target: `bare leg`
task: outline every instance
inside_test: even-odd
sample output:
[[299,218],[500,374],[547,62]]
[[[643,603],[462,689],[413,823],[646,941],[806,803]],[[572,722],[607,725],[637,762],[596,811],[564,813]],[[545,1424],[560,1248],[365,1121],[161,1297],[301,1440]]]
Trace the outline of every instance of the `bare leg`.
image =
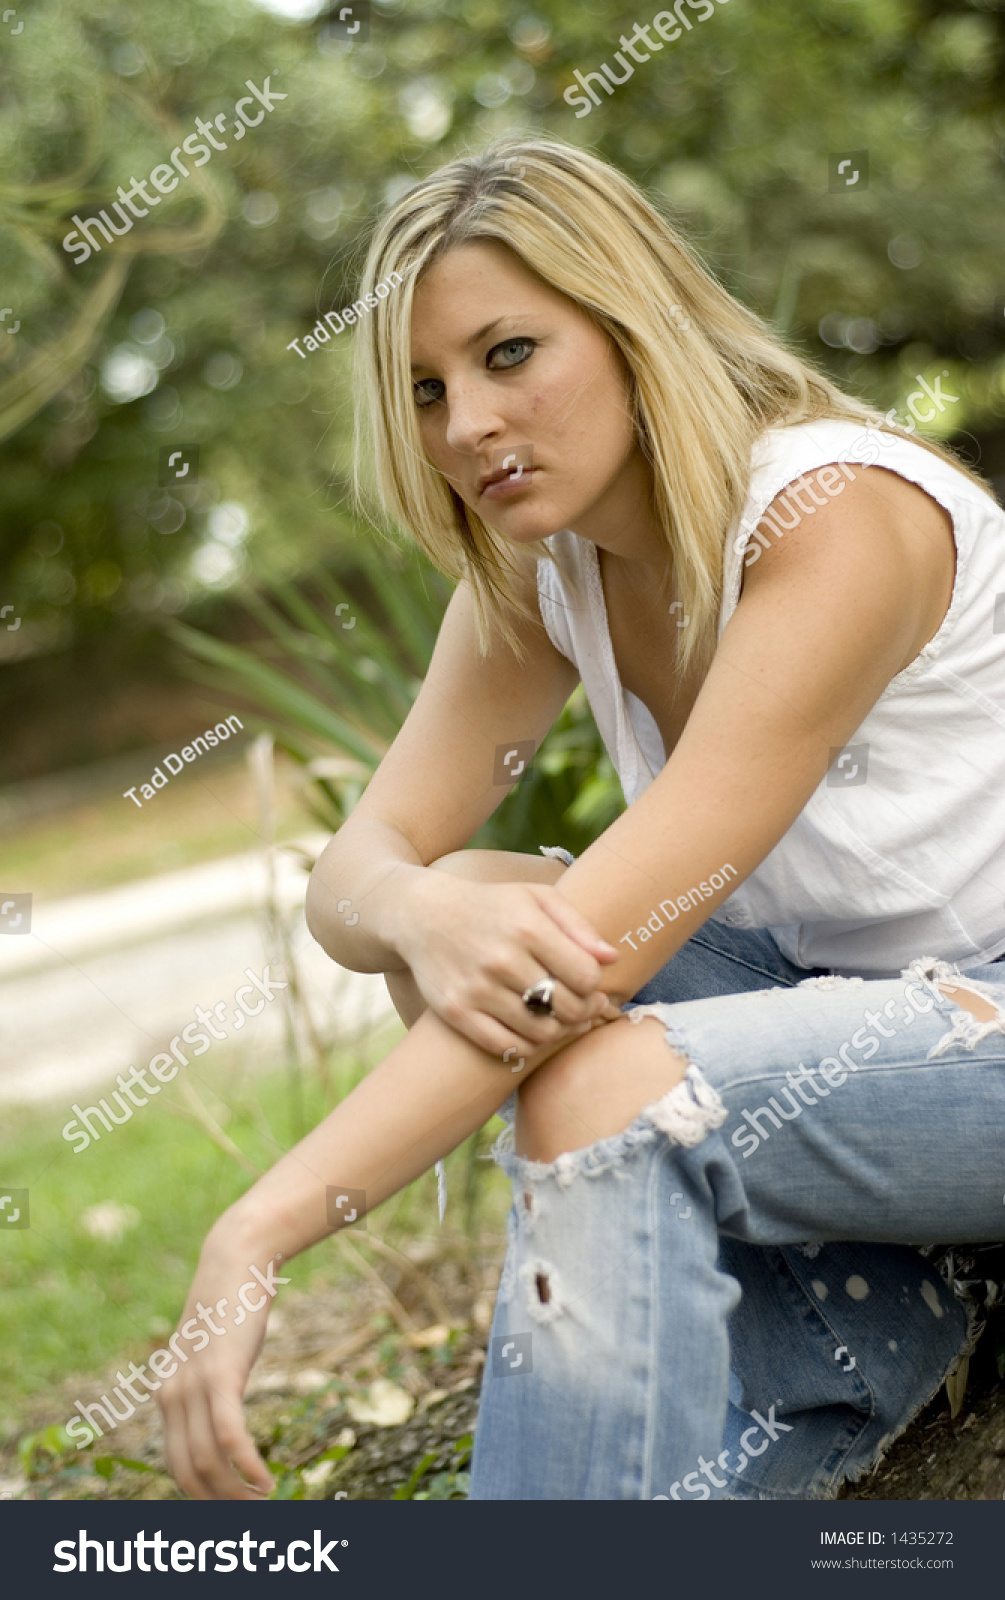
[[583,1037],[541,1066],[520,1087],[516,1124],[516,1146],[518,1153],[536,1161],[551,1162],[564,1152],[579,1149],[623,1131],[646,1106],[653,1104],[684,1078],[687,1061],[666,1043],[664,1026],[656,1017],[646,1017],[636,1025],[626,1017]]
[[[550,858],[514,852],[479,850],[462,850],[442,857],[430,864],[430,868],[479,882],[535,882],[554,884],[567,869],[564,862]],[[410,1028],[427,1007],[409,969],[384,973],[385,982],[391,999],[402,1021]]]

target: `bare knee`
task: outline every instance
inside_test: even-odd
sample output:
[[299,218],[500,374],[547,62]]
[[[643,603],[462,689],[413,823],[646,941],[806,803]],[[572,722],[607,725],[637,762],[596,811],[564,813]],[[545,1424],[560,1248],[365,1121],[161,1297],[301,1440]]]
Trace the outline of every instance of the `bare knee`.
[[[514,852],[472,849],[464,849],[449,853],[428,863],[430,868],[475,882],[537,882],[554,884],[567,869],[565,863],[560,860]],[[408,967],[384,973],[385,982],[392,1002],[402,1021],[410,1028],[428,1007]]]
[[623,1018],[572,1042],[525,1080],[519,1091],[516,1125],[517,1152],[537,1161],[552,1161],[562,1152],[584,1147],[621,1132],[648,1105],[653,1103],[683,1079],[688,1063],[665,1042],[663,1026],[654,1018],[646,1018],[636,1025]]

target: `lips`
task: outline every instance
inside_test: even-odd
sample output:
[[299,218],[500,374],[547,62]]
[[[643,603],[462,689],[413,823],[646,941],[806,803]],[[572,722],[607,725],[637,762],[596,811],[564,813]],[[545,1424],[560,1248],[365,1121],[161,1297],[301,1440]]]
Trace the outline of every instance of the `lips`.
[[490,488],[498,484],[511,481],[516,483],[522,480],[530,480],[534,470],[532,466],[526,464],[515,468],[503,468],[481,477],[478,483],[478,494],[482,495]]

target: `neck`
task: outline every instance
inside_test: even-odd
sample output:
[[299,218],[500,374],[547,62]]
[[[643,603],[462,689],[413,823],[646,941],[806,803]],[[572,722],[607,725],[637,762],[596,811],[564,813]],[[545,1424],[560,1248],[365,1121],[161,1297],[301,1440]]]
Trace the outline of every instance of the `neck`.
[[605,492],[572,526],[572,531],[623,563],[650,571],[661,579],[670,565],[667,544],[654,512],[652,472],[640,451],[636,448],[621,472]]

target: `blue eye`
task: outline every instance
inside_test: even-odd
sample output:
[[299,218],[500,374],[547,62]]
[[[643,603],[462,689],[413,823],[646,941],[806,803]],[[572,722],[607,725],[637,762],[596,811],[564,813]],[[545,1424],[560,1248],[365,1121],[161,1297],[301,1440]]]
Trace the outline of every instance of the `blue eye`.
[[[535,350],[538,341],[528,338],[515,338],[497,344],[486,355],[486,366],[491,370],[506,370],[523,364]],[[418,408],[423,409],[444,398],[445,389],[442,380],[432,378],[418,381],[413,385],[413,391]]]
[[505,341],[495,346],[488,354],[486,360],[491,369],[495,357],[499,354],[503,355],[503,368],[516,366],[527,360],[536,346],[536,340],[524,338],[518,338]]
[[[424,408],[442,397],[443,385],[441,380],[434,379],[420,380],[412,386],[418,408]],[[439,386],[440,393],[429,394],[429,386]]]

